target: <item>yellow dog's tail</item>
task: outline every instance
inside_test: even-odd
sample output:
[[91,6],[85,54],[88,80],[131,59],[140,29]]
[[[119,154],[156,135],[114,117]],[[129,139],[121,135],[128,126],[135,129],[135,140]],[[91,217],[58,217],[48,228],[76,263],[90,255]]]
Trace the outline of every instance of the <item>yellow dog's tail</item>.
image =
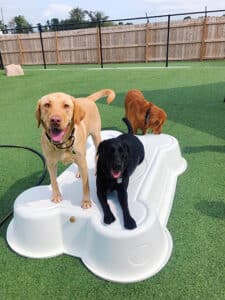
[[96,101],[100,98],[102,97],[106,97],[107,95],[107,103],[109,104],[114,100],[115,96],[115,92],[113,90],[109,89],[103,89],[88,96],[87,98],[92,101]]

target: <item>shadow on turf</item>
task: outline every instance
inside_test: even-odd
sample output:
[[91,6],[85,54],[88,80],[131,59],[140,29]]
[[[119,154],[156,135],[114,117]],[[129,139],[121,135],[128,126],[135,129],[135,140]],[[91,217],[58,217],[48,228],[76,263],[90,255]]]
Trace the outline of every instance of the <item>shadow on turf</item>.
[[219,145],[207,145],[203,146],[191,147],[186,147],[182,148],[182,151],[186,153],[193,153],[208,152],[206,151],[211,152],[218,152],[225,153],[225,146]]
[[101,131],[102,130],[113,130],[117,131],[120,130],[116,127],[115,126],[111,127],[102,127]]
[[217,201],[208,202],[210,201],[199,201],[195,206],[195,208],[203,214],[207,215],[208,216],[225,220],[225,203],[221,201],[215,202]]
[[168,119],[178,123],[184,124],[184,125],[221,138],[225,138],[224,123],[225,114],[224,116],[225,105],[223,101],[225,93],[225,86],[223,81],[219,83],[205,85],[179,88],[166,90],[162,90],[146,92],[146,98],[151,99],[163,107],[166,111],[168,115]]
[[[225,138],[224,124],[225,112],[225,105],[224,101],[225,91],[225,86],[223,82],[211,84],[167,89],[153,90],[142,90],[143,93],[146,99],[153,102],[164,109],[168,115],[168,120],[178,123],[221,138]],[[124,107],[124,98],[126,93],[122,94],[117,94],[116,100],[110,105],[115,105],[120,107]],[[139,87],[131,87],[135,89]]]

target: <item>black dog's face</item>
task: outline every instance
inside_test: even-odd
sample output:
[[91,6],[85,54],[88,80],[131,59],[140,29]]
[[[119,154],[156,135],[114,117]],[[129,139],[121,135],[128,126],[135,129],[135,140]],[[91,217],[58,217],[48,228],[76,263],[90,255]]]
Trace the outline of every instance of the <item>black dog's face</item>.
[[98,164],[101,169],[107,177],[111,177],[112,178],[117,179],[122,177],[125,170],[126,170],[128,158],[128,146],[124,143],[120,141],[119,141],[115,138],[107,140],[106,140],[100,143],[98,150]]

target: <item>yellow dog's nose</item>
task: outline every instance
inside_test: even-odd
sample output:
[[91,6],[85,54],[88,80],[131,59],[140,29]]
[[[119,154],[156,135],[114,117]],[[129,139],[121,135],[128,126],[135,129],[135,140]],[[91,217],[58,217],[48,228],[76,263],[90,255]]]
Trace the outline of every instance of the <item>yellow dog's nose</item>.
[[50,119],[51,126],[52,125],[56,127],[58,127],[59,126],[61,122],[61,118],[58,116],[52,116]]

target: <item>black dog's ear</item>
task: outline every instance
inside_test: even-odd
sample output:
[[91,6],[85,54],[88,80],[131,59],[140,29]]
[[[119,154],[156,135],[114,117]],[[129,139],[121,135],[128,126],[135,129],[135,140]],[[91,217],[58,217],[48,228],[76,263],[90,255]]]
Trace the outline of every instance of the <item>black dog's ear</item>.
[[97,156],[102,155],[104,155],[104,147],[105,141],[102,141],[99,145],[97,151]]
[[128,159],[128,158],[130,151],[128,144],[125,142],[124,141],[122,145],[125,153],[125,154],[126,157],[124,158]]
[[125,142],[124,141],[122,145],[123,147],[123,161],[124,167],[123,176],[127,176],[129,171],[129,165],[130,155],[131,157],[130,153],[130,149],[127,143]]

